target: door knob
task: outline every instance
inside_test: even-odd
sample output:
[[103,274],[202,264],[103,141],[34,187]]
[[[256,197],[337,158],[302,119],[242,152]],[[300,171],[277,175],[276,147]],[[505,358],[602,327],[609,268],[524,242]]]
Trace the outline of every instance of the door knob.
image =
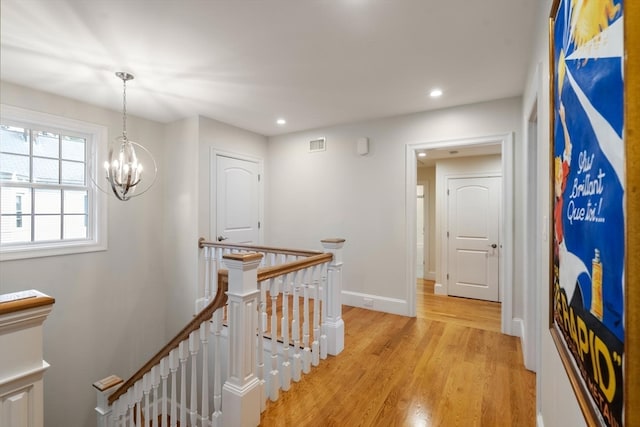
[[221,242],[222,241],[227,240],[228,238],[221,235],[220,234],[217,238],[217,241]]
[[491,244],[490,247],[494,249],[497,248],[497,244],[493,243],[495,244]]

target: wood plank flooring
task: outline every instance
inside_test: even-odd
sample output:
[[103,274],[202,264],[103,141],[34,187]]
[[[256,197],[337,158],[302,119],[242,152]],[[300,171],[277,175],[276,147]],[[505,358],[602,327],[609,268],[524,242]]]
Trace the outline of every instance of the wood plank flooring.
[[419,292],[418,317],[410,318],[345,306],[342,311],[345,324],[345,350],[338,356],[322,361],[321,366],[305,376],[287,392],[282,392],[279,401],[269,403],[261,418],[261,426],[531,426],[535,426],[535,374],[525,370],[518,338],[499,334],[500,304],[488,303],[433,295],[427,282]]

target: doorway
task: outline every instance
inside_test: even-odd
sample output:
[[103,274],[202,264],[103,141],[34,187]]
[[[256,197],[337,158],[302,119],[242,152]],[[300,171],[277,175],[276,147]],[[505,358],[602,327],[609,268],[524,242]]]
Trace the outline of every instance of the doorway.
[[[473,150],[481,150],[488,145],[500,145],[502,154],[501,167],[502,171],[501,186],[502,200],[501,211],[502,223],[500,230],[502,245],[499,263],[499,291],[502,298],[501,329],[502,333],[514,335],[512,325],[513,231],[513,133],[466,139],[408,144],[405,147],[406,197],[406,228],[407,244],[406,248],[407,306],[407,315],[416,316],[416,216],[417,152],[432,150],[455,150],[461,148]],[[438,259],[441,249],[437,238],[435,254]],[[442,269],[436,269],[436,282],[441,280]],[[441,227],[437,225],[436,235],[441,236]]]

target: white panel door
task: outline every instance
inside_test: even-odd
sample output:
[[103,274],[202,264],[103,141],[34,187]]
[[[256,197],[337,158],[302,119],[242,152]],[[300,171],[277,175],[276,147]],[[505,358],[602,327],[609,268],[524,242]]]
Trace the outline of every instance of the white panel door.
[[216,155],[216,240],[231,243],[259,244],[259,166],[256,162],[220,155]]
[[501,181],[501,177],[484,177],[480,178],[457,178],[448,180],[448,272],[449,276],[448,295],[494,301],[499,301],[499,273]]

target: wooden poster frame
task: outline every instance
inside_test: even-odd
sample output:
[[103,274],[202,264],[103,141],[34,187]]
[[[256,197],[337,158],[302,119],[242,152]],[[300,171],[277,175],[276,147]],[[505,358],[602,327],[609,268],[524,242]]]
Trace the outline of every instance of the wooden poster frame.
[[[640,36],[640,3],[623,1],[624,26],[623,33],[624,52],[623,61],[623,127],[622,138],[624,146],[623,212],[624,220],[624,255],[622,279],[623,283],[623,320],[624,334],[622,364],[622,426],[640,426],[640,287],[640,263],[637,258],[640,253],[640,168],[640,93],[640,65],[638,59]],[[549,310],[549,324],[550,332],[588,426],[618,425],[609,419],[605,422],[601,408],[596,403],[578,367],[576,356],[568,347],[566,339],[553,317],[560,311],[554,301],[558,294],[554,290],[559,274],[556,266],[557,242],[553,231],[555,226],[554,211],[555,150],[556,109],[555,80],[558,71],[554,41],[557,15],[562,4],[571,0],[554,0],[551,9],[549,23],[549,88],[550,160],[551,234],[549,252],[550,261]],[[597,0],[602,5],[613,5],[613,0]]]

